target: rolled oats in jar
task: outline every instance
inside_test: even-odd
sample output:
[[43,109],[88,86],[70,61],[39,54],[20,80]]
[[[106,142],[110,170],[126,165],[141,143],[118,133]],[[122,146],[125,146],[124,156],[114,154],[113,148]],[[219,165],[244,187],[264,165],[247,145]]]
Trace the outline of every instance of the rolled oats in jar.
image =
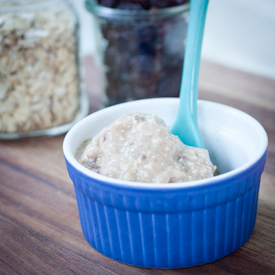
[[54,135],[64,133],[77,121],[84,117],[88,111],[88,103],[86,96],[81,88],[79,59],[78,54],[78,21],[75,13],[66,0],[0,0],[0,139],[12,139],[26,136],[47,135]]

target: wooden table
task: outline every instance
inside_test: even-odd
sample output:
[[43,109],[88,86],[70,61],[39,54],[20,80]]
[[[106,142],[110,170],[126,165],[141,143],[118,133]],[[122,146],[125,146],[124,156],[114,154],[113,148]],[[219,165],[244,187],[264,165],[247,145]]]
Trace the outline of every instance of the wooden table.
[[232,254],[222,259],[209,264],[191,268],[170,270],[148,269],[129,266],[112,260],[100,254],[87,243],[82,233],[79,221],[77,206],[72,183],[67,173],[62,151],[62,144],[64,136],[52,137],[33,138],[11,141],[0,141],[0,274],[105,274],[236,274],[261,274],[268,275],[275,274],[275,81],[250,74],[240,72],[203,61],[201,68],[199,98],[205,99],[229,105],[242,110],[256,118],[266,129],[269,139],[269,146],[265,170],[262,176],[259,198],[258,214],[255,229],[249,241],[242,247]]

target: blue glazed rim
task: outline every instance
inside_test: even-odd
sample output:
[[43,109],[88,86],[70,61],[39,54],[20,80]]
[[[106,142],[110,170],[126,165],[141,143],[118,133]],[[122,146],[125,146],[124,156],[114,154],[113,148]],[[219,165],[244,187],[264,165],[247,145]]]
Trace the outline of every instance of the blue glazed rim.
[[[129,210],[147,212],[149,208],[151,212],[185,212],[208,208],[236,199],[240,195],[245,193],[253,187],[260,178],[263,171],[266,159],[267,149],[260,159],[251,166],[245,169],[239,173],[228,176],[227,173],[208,179],[202,184],[198,184],[190,186],[185,186],[184,183],[176,184],[171,184],[165,188],[157,187],[152,184],[146,184],[131,186],[127,184],[127,181],[122,181],[118,184],[111,182],[107,176],[105,181],[91,178],[81,171],[77,169],[65,158],[69,174],[76,188],[88,197],[103,204],[118,208],[126,208]],[[141,201],[139,205],[133,204],[129,204],[125,207],[125,203],[114,198],[111,194],[117,194],[113,196],[118,196],[120,192],[122,196],[126,195],[133,198],[140,197]],[[182,199],[182,205],[177,205],[173,203],[175,197],[185,197],[186,200]],[[215,194],[210,201],[205,201],[205,197],[207,197],[210,191]],[[148,200],[152,200],[153,196],[156,199],[153,205],[148,205]],[[110,194],[106,196],[101,194]]]
[[[230,181],[234,179],[242,176],[248,174],[250,170],[255,170],[259,168],[264,167],[266,159],[267,151],[267,147],[264,153],[252,166],[248,166],[237,174],[231,173],[232,171],[221,174],[214,177],[201,180],[191,181],[190,182],[172,183],[167,184],[163,183],[158,184],[150,183],[134,182],[138,184],[132,185],[133,182],[123,180],[119,180],[103,176],[102,175],[103,179],[95,179],[94,177],[83,172],[82,169],[78,169],[67,159],[65,153],[64,155],[65,161],[66,159],[66,164],[70,166],[78,172],[78,176],[87,177],[87,176],[96,181],[105,185],[119,187],[120,189],[135,190],[158,191],[172,191],[175,189],[189,189],[207,187],[221,183],[226,177],[226,181]],[[261,173],[264,172],[262,168]],[[234,169],[236,170],[240,168]]]

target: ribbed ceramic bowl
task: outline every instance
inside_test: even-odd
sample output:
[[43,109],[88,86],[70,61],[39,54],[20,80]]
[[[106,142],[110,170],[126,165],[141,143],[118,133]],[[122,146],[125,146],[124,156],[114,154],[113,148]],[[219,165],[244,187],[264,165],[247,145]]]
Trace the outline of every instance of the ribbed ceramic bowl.
[[79,213],[80,221],[84,235],[89,243],[97,250],[108,257],[127,264],[151,268],[178,268],[199,265],[219,259],[233,252],[244,244],[250,237],[255,226],[260,179],[266,159],[267,137],[265,130],[255,119],[236,109],[223,105],[206,101],[198,101],[198,121],[205,145],[209,152],[213,163],[218,166],[218,170],[222,174],[213,178],[183,183],[161,184],[138,183],[118,180],[106,177],[90,171],[79,164],[74,157],[75,151],[82,141],[95,135],[103,128],[122,115],[135,111],[159,115],[170,126],[173,122],[177,111],[179,100],[175,98],[160,98],[135,101],[121,104],[104,109],[90,115],[74,126],[65,137],[63,148],[69,174],[74,184]]

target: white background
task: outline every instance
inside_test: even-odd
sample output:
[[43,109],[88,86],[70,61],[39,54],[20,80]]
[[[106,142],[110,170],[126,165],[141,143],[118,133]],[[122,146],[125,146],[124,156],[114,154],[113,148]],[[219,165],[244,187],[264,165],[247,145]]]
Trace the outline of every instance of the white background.
[[[206,22],[202,52],[202,58],[230,67],[275,79],[275,0],[210,0]],[[93,31],[91,15],[85,9],[84,4],[84,0],[71,0],[79,14],[81,25],[81,51],[84,56],[94,52],[94,44],[92,31]]]

